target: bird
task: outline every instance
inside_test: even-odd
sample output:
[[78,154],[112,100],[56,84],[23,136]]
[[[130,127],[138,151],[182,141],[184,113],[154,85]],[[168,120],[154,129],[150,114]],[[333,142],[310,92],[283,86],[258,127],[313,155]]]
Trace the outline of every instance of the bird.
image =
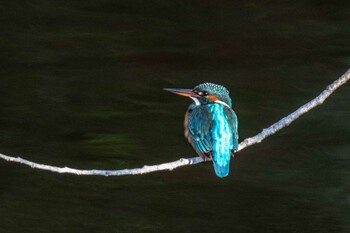
[[167,88],[163,89],[172,93],[191,98],[194,102],[188,106],[185,116],[184,124],[185,132],[185,136],[196,152],[202,159],[208,158],[212,160],[215,173],[218,177],[222,178],[228,176],[230,168],[230,159],[238,149],[238,119],[236,114],[232,107],[232,101],[229,95],[229,91],[222,85],[207,82],[198,85],[191,89]]

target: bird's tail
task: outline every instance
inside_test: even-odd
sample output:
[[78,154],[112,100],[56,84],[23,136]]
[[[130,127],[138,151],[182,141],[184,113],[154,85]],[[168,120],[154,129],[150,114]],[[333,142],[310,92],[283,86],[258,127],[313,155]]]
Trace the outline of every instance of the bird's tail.
[[214,159],[213,162],[214,170],[217,176],[221,178],[228,176],[230,167],[230,163],[228,162],[224,165],[219,165]]

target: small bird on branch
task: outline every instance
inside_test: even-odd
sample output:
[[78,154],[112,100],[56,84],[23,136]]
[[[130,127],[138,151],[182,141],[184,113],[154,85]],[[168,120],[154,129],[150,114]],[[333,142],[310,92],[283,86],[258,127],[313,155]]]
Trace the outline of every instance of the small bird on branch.
[[[326,89],[313,99],[302,106],[287,116],[263,130],[255,136],[247,138],[240,143],[239,147],[236,145],[238,137],[237,128],[237,117],[234,115],[234,120],[228,120],[231,118],[227,116],[225,124],[231,126],[232,133],[228,133],[233,140],[232,145],[233,150],[240,151],[248,147],[261,142],[267,137],[286,127],[301,116],[317,106],[322,104],[333,92],[348,81],[350,80],[350,68],[342,76],[326,87]],[[166,170],[172,170],[181,166],[192,165],[207,161],[207,159],[202,159],[201,157],[183,158],[175,161],[154,165],[148,165],[138,168],[115,170],[99,170],[95,169],[85,170],[77,169],[66,167],[59,167],[37,163],[17,157],[8,156],[0,153],[0,158],[12,162],[20,163],[35,168],[60,173],[67,173],[79,175],[121,176],[124,175],[137,175]],[[183,95],[194,98],[195,103],[193,107],[200,105],[204,105],[199,101],[205,101],[218,103],[226,107],[231,109],[234,114],[233,110],[231,108],[231,103],[223,100],[221,96],[217,96],[218,100],[213,97],[207,97],[206,100],[202,98],[209,95],[213,92],[199,88],[195,88],[186,92]],[[190,123],[190,116],[188,116],[187,126],[189,135],[191,134]],[[226,160],[229,162],[230,157],[224,152]],[[175,89],[165,89],[167,90],[176,93]],[[223,115],[224,110],[223,110],[218,112]],[[224,148],[227,150],[231,148],[231,146]],[[227,175],[229,167],[222,166],[227,169]],[[215,157],[212,151],[210,156]],[[219,174],[224,174],[220,169]],[[181,93],[178,89],[177,94]],[[214,124],[214,120],[212,119],[212,124]],[[214,161],[214,170],[215,168],[215,159]],[[196,93],[197,91],[203,93]],[[226,89],[228,98],[228,92]]]
[[185,136],[198,154],[204,160],[208,158],[212,160],[215,172],[217,176],[222,178],[227,176],[229,174],[230,160],[231,155],[238,149],[238,119],[232,107],[232,102],[229,96],[229,92],[224,86],[211,83],[203,83],[191,89],[187,89],[165,88],[164,90],[183,96],[191,98],[194,102],[188,108],[186,112],[184,125],[185,129]]

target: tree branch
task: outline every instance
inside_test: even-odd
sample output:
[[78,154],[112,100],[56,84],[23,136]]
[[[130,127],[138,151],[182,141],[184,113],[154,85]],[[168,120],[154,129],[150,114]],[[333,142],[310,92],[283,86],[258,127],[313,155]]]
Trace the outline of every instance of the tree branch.
[[[176,161],[156,165],[148,166],[146,165],[141,168],[114,170],[83,170],[64,167],[58,167],[36,163],[17,157],[13,157],[2,154],[0,154],[0,158],[10,162],[17,162],[34,168],[60,173],[69,173],[79,175],[97,175],[110,176],[133,175],[142,174],[165,170],[172,170],[178,167],[196,164],[210,160],[203,160],[199,157],[187,158],[182,158]],[[338,88],[347,82],[350,78],[350,68],[347,72],[331,84],[315,98],[302,106],[295,111],[269,127],[262,130],[262,132],[253,137],[248,138],[239,144],[238,152],[254,144],[259,143],[267,137],[288,126],[295,120],[313,108],[321,104]]]

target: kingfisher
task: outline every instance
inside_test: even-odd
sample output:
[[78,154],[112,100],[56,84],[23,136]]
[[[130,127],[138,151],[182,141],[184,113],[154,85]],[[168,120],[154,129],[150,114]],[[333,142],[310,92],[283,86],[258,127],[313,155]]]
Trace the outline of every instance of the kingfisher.
[[226,177],[229,173],[230,159],[238,149],[238,120],[236,114],[232,108],[232,102],[229,96],[229,92],[224,86],[212,83],[204,83],[196,86],[192,89],[164,88],[164,90],[183,96],[191,98],[194,102],[190,104],[186,112],[184,124],[185,132],[185,136],[196,152],[203,159],[210,158],[213,162],[214,170],[217,176],[221,178]]

